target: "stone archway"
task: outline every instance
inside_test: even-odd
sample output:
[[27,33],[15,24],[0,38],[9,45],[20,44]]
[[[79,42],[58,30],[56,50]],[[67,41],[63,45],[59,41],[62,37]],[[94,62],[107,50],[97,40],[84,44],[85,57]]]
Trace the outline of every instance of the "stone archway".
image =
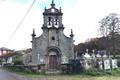
[[47,56],[48,64],[47,63],[48,67],[48,70],[58,70],[60,66],[60,51],[58,49],[51,47],[53,48],[49,48]]

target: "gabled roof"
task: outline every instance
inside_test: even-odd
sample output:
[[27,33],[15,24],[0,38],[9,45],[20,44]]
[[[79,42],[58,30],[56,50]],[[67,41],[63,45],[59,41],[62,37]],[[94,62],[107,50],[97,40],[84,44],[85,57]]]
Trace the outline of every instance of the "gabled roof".
[[0,50],[7,50],[11,51],[13,50],[3,47],[1,47]]
[[5,58],[10,57],[16,55],[16,53],[12,52],[14,53],[11,53],[0,55],[0,58]]

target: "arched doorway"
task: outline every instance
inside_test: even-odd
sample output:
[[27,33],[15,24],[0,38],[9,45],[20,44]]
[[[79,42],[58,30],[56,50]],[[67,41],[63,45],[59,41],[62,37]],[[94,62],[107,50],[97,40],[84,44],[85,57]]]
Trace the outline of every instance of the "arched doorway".
[[50,48],[48,51],[48,57],[47,55],[48,61],[48,70],[58,70],[60,66],[60,51],[55,48]]

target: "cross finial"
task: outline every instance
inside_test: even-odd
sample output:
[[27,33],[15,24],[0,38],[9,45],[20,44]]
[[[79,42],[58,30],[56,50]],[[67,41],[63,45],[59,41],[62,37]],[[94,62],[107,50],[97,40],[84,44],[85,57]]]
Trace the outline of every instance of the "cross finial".
[[54,4],[54,0],[52,0],[52,4]]
[[51,6],[54,7],[55,6],[54,1],[55,0],[52,0],[52,2]]
[[71,34],[73,34],[73,30],[71,28]]
[[32,36],[35,37],[36,36],[35,31],[35,29],[33,29],[33,31]]
[[61,11],[61,6],[60,8],[60,13]]
[[46,11],[46,6],[45,9]]
[[73,37],[74,36],[73,31],[71,28],[71,32],[70,36]]

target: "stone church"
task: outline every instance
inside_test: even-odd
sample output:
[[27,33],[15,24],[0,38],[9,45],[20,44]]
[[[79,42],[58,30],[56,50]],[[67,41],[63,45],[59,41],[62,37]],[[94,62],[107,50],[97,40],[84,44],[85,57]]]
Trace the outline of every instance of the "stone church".
[[62,14],[61,8],[59,9],[56,8],[54,2],[55,1],[52,1],[51,6],[51,7],[47,9],[45,8],[44,12],[43,13],[43,25],[41,29],[42,29],[43,33],[38,37],[36,37],[35,30],[33,30],[32,37],[32,65],[42,65],[40,66],[44,67],[45,71],[54,70],[60,70],[61,64],[65,64],[69,63],[69,60],[74,58],[74,47],[73,40],[74,42],[73,38],[74,36],[72,30],[71,31],[70,37],[65,36],[63,31],[64,31],[65,26],[64,28],[62,21],[62,17],[63,13]]

